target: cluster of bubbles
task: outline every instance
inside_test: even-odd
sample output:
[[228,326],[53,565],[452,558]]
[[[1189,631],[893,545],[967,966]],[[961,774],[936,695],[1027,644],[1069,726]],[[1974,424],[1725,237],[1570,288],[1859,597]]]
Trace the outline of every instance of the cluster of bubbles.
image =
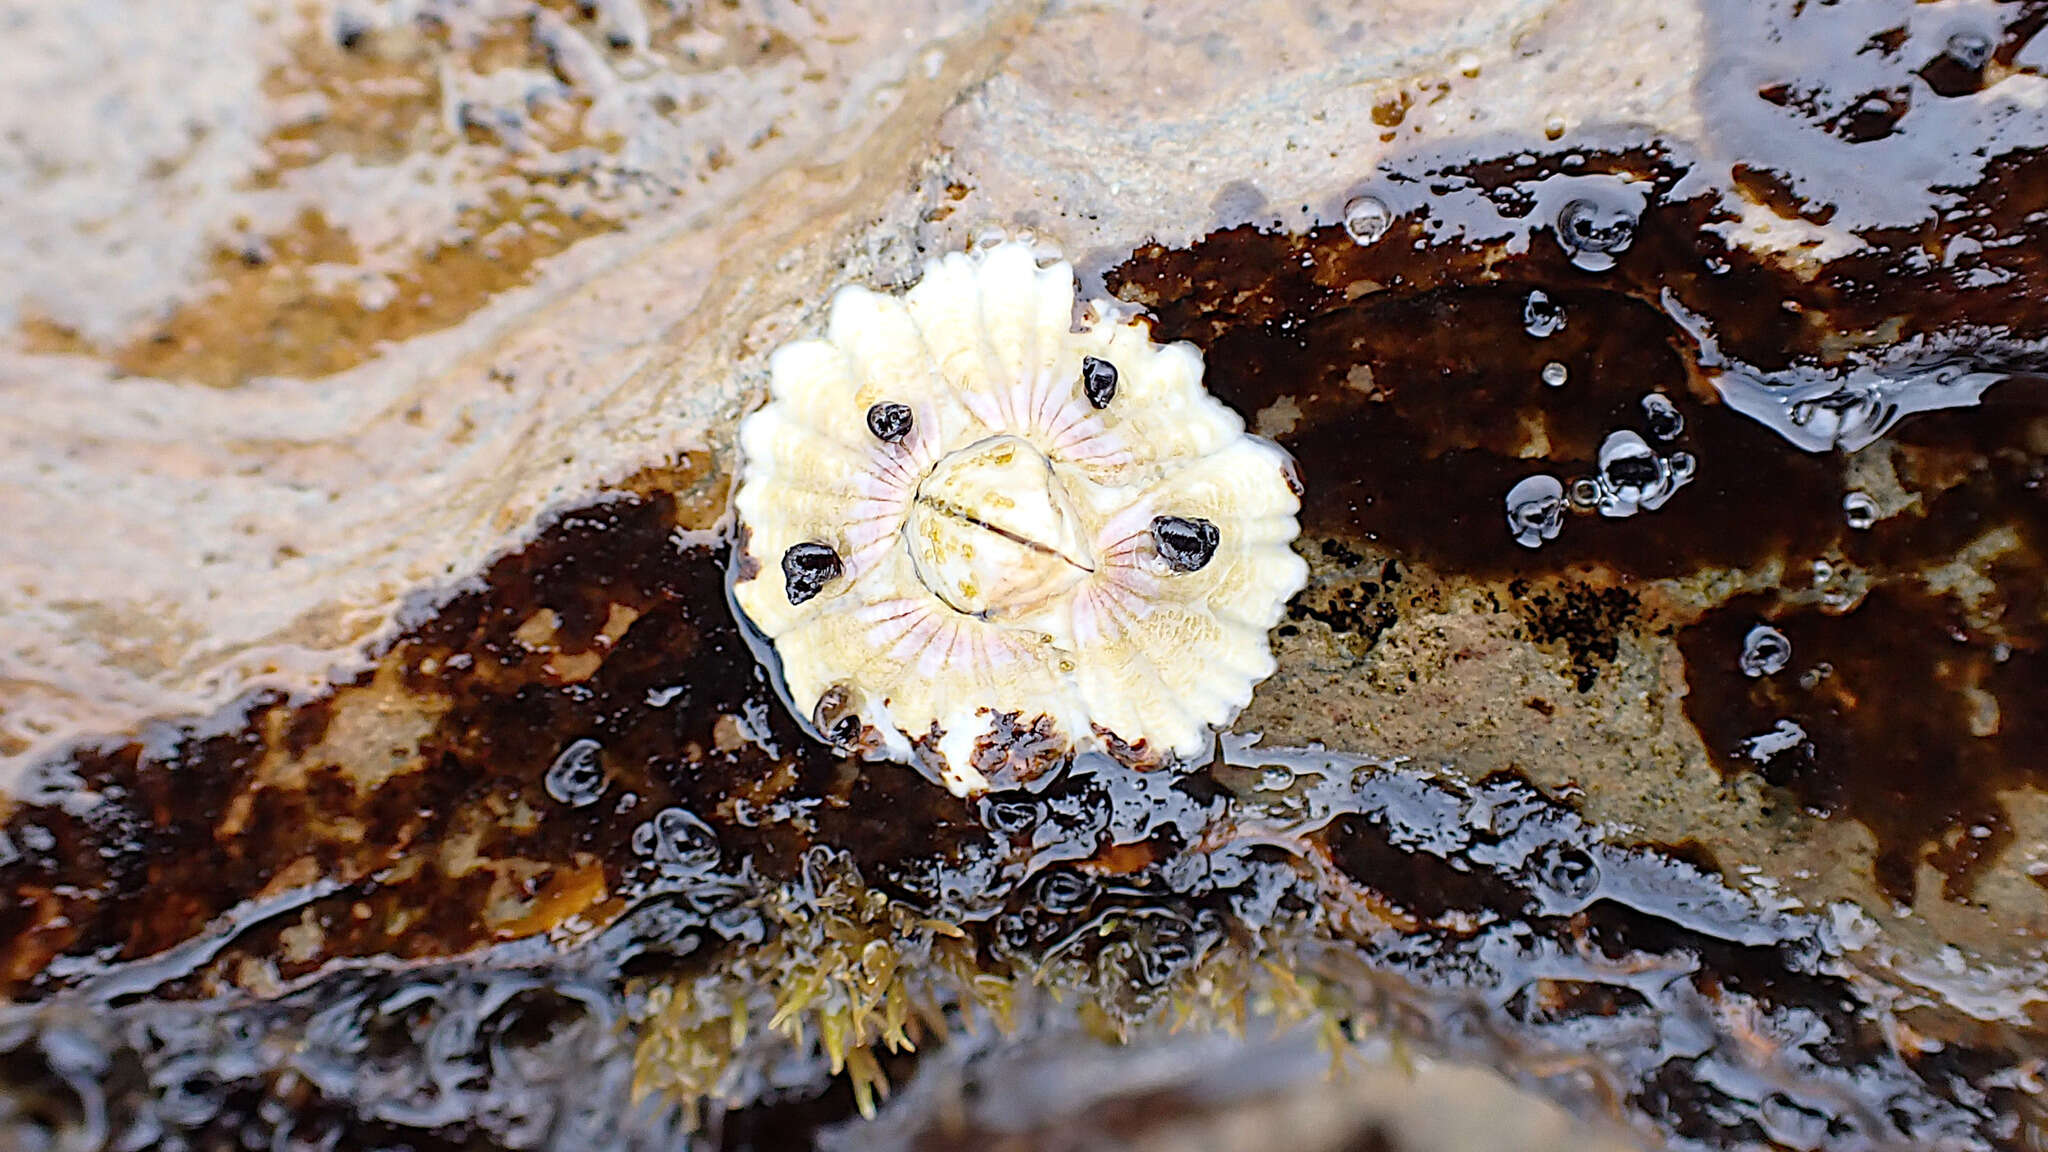
[[1607,437],[1599,452],[1597,474],[1572,481],[1569,489],[1558,479],[1545,473],[1526,477],[1510,488],[1505,498],[1506,520],[1511,537],[1522,546],[1535,548],[1559,536],[1567,508],[1596,512],[1614,519],[1658,509],[1695,477],[1696,463],[1690,453],[1679,451],[1660,455],[1638,433],[1620,429]]
[[0,1125],[33,1148],[193,1150],[219,1148],[327,1149],[383,1146],[377,1129],[468,1134],[470,1139],[502,1149],[627,1152],[684,1146],[673,1118],[657,1100],[634,1104],[632,1042],[619,1026],[620,997],[610,983],[580,972],[441,967],[400,973],[348,972],[274,1001],[231,1003],[138,1002],[58,1019],[36,1019],[28,1005],[0,1011],[0,1053],[17,1077],[33,1070],[44,1100],[33,1116],[0,1102]]
[[1598,452],[1596,476],[1574,480],[1570,494],[1575,507],[1597,509],[1604,517],[1623,518],[1662,507],[1675,492],[1693,479],[1697,465],[1690,453],[1681,451],[1660,456],[1639,434],[1628,430],[1619,430],[1609,435]]
[[[1596,474],[1566,483],[1546,473],[1525,477],[1511,487],[1503,500],[1509,535],[1519,545],[1535,549],[1560,535],[1567,510],[1597,511],[1605,517],[1620,518],[1658,509],[1694,478],[1698,463],[1688,451],[1659,452],[1637,432],[1625,429],[1613,431],[1599,448]],[[1556,235],[1577,266],[1588,271],[1605,271],[1633,241],[1639,209],[1615,198],[1588,197],[1568,200],[1556,218]],[[1654,390],[1641,398],[1644,427],[1660,444],[1676,440],[1685,430],[1685,418],[1668,396]],[[1524,330],[1531,338],[1546,339],[1565,328],[1568,314],[1545,291],[1530,290],[1523,305]],[[1540,380],[1548,387],[1561,388],[1569,381],[1569,369],[1561,361],[1549,361],[1540,368]]]
[[1798,448],[1809,452],[1858,451],[1878,441],[1904,418],[1915,413],[1978,405],[1991,387],[2010,381],[2038,382],[2048,378],[2042,373],[1987,370],[1959,357],[1906,357],[1890,363],[1872,361],[1826,369],[1802,365],[1767,374],[1725,358],[1705,320],[1681,306],[1667,291],[1663,308],[1699,343],[1701,365],[1718,370],[1712,380],[1724,404],[1768,426]]

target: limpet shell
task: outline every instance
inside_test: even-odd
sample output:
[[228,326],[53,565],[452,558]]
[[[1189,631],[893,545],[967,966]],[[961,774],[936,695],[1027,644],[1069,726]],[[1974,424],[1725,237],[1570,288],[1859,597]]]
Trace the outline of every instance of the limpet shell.
[[1306,579],[1306,565],[1293,551],[1299,505],[1286,452],[1246,432],[1241,418],[1202,388],[1202,356],[1190,343],[1155,344],[1143,319],[1105,319],[1074,331],[1075,283],[1067,262],[1041,267],[1025,244],[1005,243],[932,261],[919,283],[900,296],[847,286],[832,299],[824,337],[791,342],[771,356],[769,401],[742,422],[734,603],[775,650],[790,705],[807,719],[829,698],[838,729],[855,715],[885,755],[921,767],[958,795],[1005,785],[999,745],[1024,732],[1074,751],[1111,749],[1161,760],[1198,754],[1275,668],[1267,634]]

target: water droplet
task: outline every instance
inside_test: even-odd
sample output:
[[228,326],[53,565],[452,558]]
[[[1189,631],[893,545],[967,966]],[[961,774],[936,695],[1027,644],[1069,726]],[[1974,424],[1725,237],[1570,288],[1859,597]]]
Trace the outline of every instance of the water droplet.
[[1844,496],[1842,504],[1846,523],[1851,529],[1862,531],[1872,529],[1878,518],[1878,509],[1875,500],[1867,494],[1859,491],[1851,491]]
[[1788,719],[1778,719],[1770,731],[1746,738],[1741,742],[1740,749],[1743,755],[1755,763],[1766,763],[1779,756],[1809,743],[1808,733],[1797,723]]
[[1792,652],[1790,639],[1782,632],[1765,624],[1758,624],[1746,636],[1738,664],[1745,675],[1754,678],[1770,675],[1782,670],[1790,661]]
[[1541,289],[1530,291],[1525,301],[1523,317],[1525,331],[1533,338],[1544,338],[1552,335],[1564,328],[1567,318],[1562,307],[1558,305]]
[[595,802],[609,786],[601,760],[601,746],[598,741],[586,738],[574,741],[560,752],[544,775],[544,788],[553,799],[574,808],[580,808]]
[[1036,943],[1040,934],[1040,925],[1033,911],[1028,909],[1024,912],[1006,914],[998,919],[995,926],[996,941],[1002,949],[1014,953],[1021,953]]
[[1388,205],[1377,197],[1368,195],[1355,198],[1346,204],[1344,212],[1344,227],[1348,235],[1360,245],[1369,245],[1381,239],[1391,227],[1394,215]]
[[1455,61],[1455,65],[1460,74],[1468,78],[1477,78],[1481,73],[1481,62],[1477,54],[1469,51],[1460,54]]
[[981,800],[981,816],[983,825],[992,831],[1007,836],[1021,835],[1035,827],[1040,819],[1039,805],[1031,799],[1014,796],[1001,797],[991,794]]
[[1971,370],[1966,363],[1953,361],[1929,366],[1926,362],[1854,366],[1843,373],[1791,372],[1767,375],[1746,370],[1725,371],[1713,380],[1725,404],[1770,426],[1801,449],[1817,452],[1839,449],[1854,452],[1875,442],[1905,417],[1918,412],[1977,405],[1988,388],[2009,378],[2005,372]]
[[1552,361],[1547,363],[1542,367],[1540,375],[1544,384],[1551,387],[1562,387],[1568,380],[1568,369],[1562,362]]
[[1080,910],[1092,900],[1094,895],[1094,884],[1079,872],[1064,868],[1047,871],[1040,878],[1035,889],[1039,905],[1047,911],[1058,915]]
[[1668,459],[1659,457],[1637,433],[1621,430],[1610,434],[1601,447],[1598,459],[1598,508],[1604,516],[1619,518],[1633,515],[1640,511],[1653,511],[1662,506],[1674,492],[1692,478],[1696,466],[1690,454],[1676,452]]
[[716,832],[685,808],[671,807],[661,811],[652,819],[636,828],[631,839],[632,850],[637,854],[650,857],[666,870],[701,871],[715,867],[721,857]]
[[1534,475],[1521,480],[1508,491],[1505,502],[1508,528],[1517,543],[1530,548],[1540,547],[1543,541],[1554,539],[1560,534],[1565,509],[1563,484],[1554,477],[1547,475]]
[[1669,441],[1682,434],[1685,424],[1684,417],[1667,396],[1657,392],[1653,392],[1642,397],[1641,405],[1645,414],[1645,423],[1652,436],[1659,440]]
[[1590,199],[1579,198],[1567,202],[1559,213],[1556,224],[1557,239],[1576,267],[1586,271],[1604,271],[1614,266],[1614,255],[1624,251],[1631,245],[1636,225],[1635,215],[1623,208],[1602,205]]
[[1601,448],[1599,465],[1602,478],[1615,489],[1646,488],[1659,480],[1658,457],[1639,436],[1628,432],[1617,432],[1609,436]]
[[1561,138],[1567,128],[1567,124],[1562,116],[1554,114],[1546,118],[1543,129],[1546,139],[1554,141]]
[[1543,849],[1536,863],[1537,878],[1563,902],[1580,905],[1595,893],[1600,883],[1600,869],[1594,858],[1582,849],[1568,845],[1552,844]]
[[1971,30],[1954,32],[1947,38],[1944,48],[1945,54],[1967,69],[1974,71],[1981,69],[1989,62],[1994,46],[1991,38],[1980,32]]

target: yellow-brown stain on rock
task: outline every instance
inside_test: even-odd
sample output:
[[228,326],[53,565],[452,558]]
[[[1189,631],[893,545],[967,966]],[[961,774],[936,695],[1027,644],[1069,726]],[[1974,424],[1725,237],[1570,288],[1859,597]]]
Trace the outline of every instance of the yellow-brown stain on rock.
[[[289,231],[253,240],[240,250],[218,249],[198,300],[172,311],[142,336],[104,352],[122,374],[182,380],[230,388],[268,377],[317,378],[342,372],[373,358],[383,346],[453,326],[499,293],[526,283],[536,264],[582,239],[614,230],[617,220],[508,187],[495,190],[458,216],[454,229],[443,239],[407,258],[371,258],[320,212],[308,209]],[[61,330],[24,333],[40,352],[75,351],[82,342]]]
[[[268,718],[279,741],[260,762],[255,777],[256,788],[306,789],[315,771],[325,767],[350,784],[358,796],[368,794],[397,775],[421,770],[419,743],[447,711],[448,699],[409,692],[399,669],[387,662],[374,669],[366,681],[333,695],[320,716],[321,733],[315,742],[295,747],[295,736],[303,739],[303,728],[295,732],[291,721],[306,719],[276,714]],[[222,830],[230,835],[240,829],[240,822],[224,823]]]
[[[15,335],[32,352],[104,357],[119,373],[230,388],[269,378],[316,380],[356,368],[393,345],[461,323],[503,293],[528,283],[550,257],[671,204],[690,187],[785,138],[781,114],[761,105],[762,120],[734,124],[708,92],[724,92],[722,77],[779,76],[804,52],[770,17],[737,5],[679,6],[654,15],[638,45],[596,5],[526,2],[483,12],[460,6],[381,26],[313,10],[262,88],[273,124],[243,185],[251,213],[229,224],[188,293],[139,330],[115,339],[95,338],[45,316],[19,320]],[[365,185],[379,189],[378,237],[354,229],[333,204],[355,206]],[[649,66],[674,83],[643,86],[629,112],[614,98],[630,74]],[[655,151],[676,154],[648,167],[628,157],[628,134]],[[823,83],[825,74],[808,70],[780,82]]]
[[[264,143],[266,162],[248,179],[251,192],[277,191],[291,174],[339,156],[391,172],[391,181],[414,180],[397,166],[413,157],[462,155],[473,189],[446,223],[433,223],[440,211],[400,198],[396,210],[416,212],[427,237],[411,247],[367,252],[349,231],[315,207],[305,207],[287,229],[250,232],[218,247],[191,298],[127,341],[103,347],[48,319],[30,318],[18,328],[25,345],[38,352],[105,355],[120,373],[231,387],[267,377],[320,378],[347,370],[374,358],[384,346],[455,325],[500,293],[526,283],[539,263],[583,239],[617,229],[622,218],[595,206],[574,164],[550,175],[524,161],[522,151],[536,147],[544,154],[608,146],[581,131],[588,99],[571,93],[539,109],[520,129],[519,141],[479,139],[473,125],[443,123],[440,63],[449,53],[445,29],[426,21],[337,41],[321,33],[301,36],[292,57],[269,75],[265,91],[284,119]],[[472,65],[498,57],[529,63],[543,55],[522,19],[465,48]]]
[[609,894],[603,864],[590,854],[578,853],[568,868],[546,865],[502,867],[495,878],[490,896],[482,912],[484,921],[498,939],[514,939],[546,932],[604,902]]

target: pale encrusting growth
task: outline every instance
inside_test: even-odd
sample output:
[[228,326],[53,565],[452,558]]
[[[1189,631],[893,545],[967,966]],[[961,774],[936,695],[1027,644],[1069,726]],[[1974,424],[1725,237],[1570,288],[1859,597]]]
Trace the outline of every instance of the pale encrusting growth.
[[1078,750],[1119,744],[1124,755],[1193,755],[1248,702],[1253,686],[1275,669],[1266,634],[1307,575],[1290,546],[1298,531],[1290,458],[1202,388],[1202,357],[1190,344],[1155,345],[1142,320],[1096,320],[1073,332],[1075,287],[1068,263],[1040,267],[1027,246],[1008,243],[931,262],[919,284],[900,297],[848,286],[833,299],[825,337],[790,343],[772,356],[770,400],[740,426],[744,470],[735,501],[742,530],[733,596],[742,611],[775,647],[792,703],[831,737],[844,738],[864,725],[889,756],[926,767],[958,795],[984,791],[1016,732]]

